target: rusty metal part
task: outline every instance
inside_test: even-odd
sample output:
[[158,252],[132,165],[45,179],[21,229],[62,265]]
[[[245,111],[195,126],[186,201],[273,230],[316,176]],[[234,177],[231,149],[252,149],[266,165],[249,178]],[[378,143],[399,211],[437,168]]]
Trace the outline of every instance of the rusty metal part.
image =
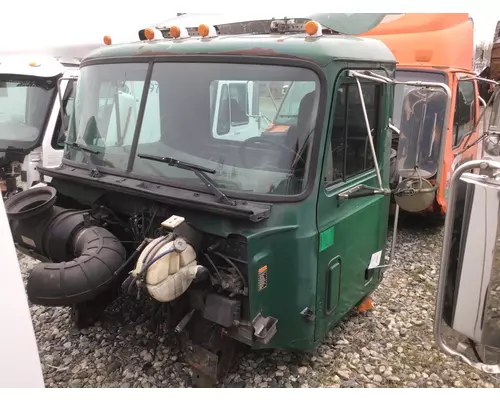
[[222,382],[232,365],[237,349],[237,342],[225,336],[225,340],[218,341],[216,348],[208,349],[202,346],[194,344],[188,344],[186,354],[186,360],[191,367],[192,371],[192,386],[199,388],[214,387]]

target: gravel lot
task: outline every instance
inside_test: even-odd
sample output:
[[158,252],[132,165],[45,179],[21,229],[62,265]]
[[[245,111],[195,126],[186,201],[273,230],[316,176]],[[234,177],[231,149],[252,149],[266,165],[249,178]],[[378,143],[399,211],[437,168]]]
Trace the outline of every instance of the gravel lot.
[[[340,326],[334,329],[324,343],[313,354],[303,355],[275,351],[250,352],[240,355],[233,370],[223,386],[234,387],[500,387],[500,383],[476,372],[467,366],[438,352],[433,340],[432,323],[443,228],[442,224],[422,226],[415,220],[405,220],[400,227],[395,266],[386,272],[384,281],[374,295],[375,309],[367,315],[353,315]],[[136,303],[128,299],[124,299],[109,311],[101,323],[87,330],[78,331],[70,326],[69,313],[64,309],[52,309],[31,305],[31,310],[47,387],[186,387],[190,385],[189,370],[177,348],[169,348],[165,343],[159,346],[153,360],[154,347],[149,322]],[[27,257],[20,254],[21,266],[25,278],[34,261]]]

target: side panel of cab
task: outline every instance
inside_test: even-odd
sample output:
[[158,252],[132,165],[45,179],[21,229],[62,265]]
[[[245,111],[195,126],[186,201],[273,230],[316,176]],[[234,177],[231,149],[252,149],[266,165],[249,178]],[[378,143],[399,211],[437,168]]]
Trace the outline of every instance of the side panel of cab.
[[447,201],[449,185],[453,171],[460,165],[466,162],[477,158],[478,154],[478,145],[476,144],[465,151],[462,151],[477,140],[479,134],[480,126],[478,123],[480,115],[480,107],[478,86],[476,81],[463,78],[472,77],[470,73],[454,72],[448,72],[449,84],[452,95],[450,113],[447,132],[446,131],[445,146],[441,169],[441,178],[439,187],[437,193],[437,203],[441,206],[442,213],[446,213],[447,207]]

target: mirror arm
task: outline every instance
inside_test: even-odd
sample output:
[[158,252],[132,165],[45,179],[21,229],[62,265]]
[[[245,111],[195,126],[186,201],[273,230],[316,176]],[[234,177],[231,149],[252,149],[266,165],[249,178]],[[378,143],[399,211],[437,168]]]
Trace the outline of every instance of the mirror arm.
[[[485,131],[486,133],[488,129],[486,123],[486,118],[484,113],[479,116],[479,118],[478,122],[479,124],[482,118],[483,120],[483,134]],[[480,96],[478,96],[479,101],[482,107],[485,109],[488,107],[487,102]],[[483,117],[484,115],[484,119]]]
[[383,187],[381,175],[377,157],[371,133],[370,125],[367,112],[362,89],[361,84],[358,77],[356,77],[356,83],[358,88],[358,92],[360,97],[362,109],[366,127],[372,155],[377,176],[379,187],[380,190],[384,190]]
[[464,81],[468,81],[473,80],[480,81],[496,85],[499,85],[500,83],[494,80],[489,79],[480,77],[479,76],[476,76],[472,77],[465,77],[458,79]]
[[366,79],[372,81],[383,83],[385,84],[390,83],[394,83],[395,81],[389,78],[384,77],[380,75],[372,73],[371,71],[365,71],[361,72],[352,70],[350,70],[348,74],[349,77]]
[[389,128],[399,136],[400,136],[401,132],[400,134],[400,129],[398,128],[390,122],[389,121],[389,125],[388,123]]
[[388,189],[384,189],[376,188],[361,184],[354,187],[345,191],[340,193],[337,197],[342,201],[350,199],[365,197],[376,195],[390,195],[391,191]]
[[448,205],[447,214],[445,222],[441,261],[441,266],[439,274],[436,301],[434,323],[434,335],[436,343],[441,351],[451,356],[459,357],[462,361],[475,368],[489,374],[496,374],[500,373],[500,365],[488,365],[483,363],[471,361],[463,354],[449,347],[443,340],[441,329],[443,314],[446,281],[447,277],[452,235],[454,220],[456,189],[458,181],[463,174],[469,170],[478,169],[484,170],[489,169],[500,169],[500,163],[489,160],[473,160],[465,163],[458,167],[451,179],[449,189]]
[[275,100],[271,90],[268,84],[266,84],[266,87],[272,101],[276,111],[278,111],[278,107]]

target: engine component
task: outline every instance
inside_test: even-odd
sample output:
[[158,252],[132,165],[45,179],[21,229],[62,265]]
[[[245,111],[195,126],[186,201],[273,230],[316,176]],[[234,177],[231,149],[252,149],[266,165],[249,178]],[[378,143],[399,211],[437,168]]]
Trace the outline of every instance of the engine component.
[[43,213],[52,207],[56,201],[56,191],[53,187],[45,186],[46,187],[35,188],[12,197],[5,202],[6,211],[9,219],[19,220],[36,216]]
[[48,186],[34,188],[20,193],[8,199],[5,204],[11,224],[11,228],[15,242],[52,262],[36,264],[28,279],[27,290],[29,300],[34,304],[50,306],[65,306],[78,304],[94,299],[110,285],[117,277],[118,273],[126,258],[126,251],[120,242],[114,235],[104,228],[87,224],[84,217],[84,211],[69,210],[54,206],[56,192],[54,188]]
[[181,237],[197,251],[201,250],[200,249],[200,244],[202,240],[202,234],[186,222],[184,217],[173,215],[171,217],[161,223],[162,227],[170,229],[174,232],[176,236]]
[[196,278],[198,274],[204,275],[207,269],[197,264],[196,253],[192,246],[186,243],[185,239],[179,238],[173,240],[173,235],[167,235],[153,240],[142,252],[137,261],[136,266],[131,275],[139,282],[143,282],[149,294],[156,300],[162,302],[169,302],[177,298],[182,295]]
[[234,321],[239,319],[241,310],[241,302],[239,301],[230,299],[226,297],[215,294],[209,294],[206,299],[205,308],[203,313],[203,317],[208,320],[216,323],[227,328],[231,327],[233,325]]
[[189,313],[187,313],[177,325],[175,328],[174,332],[178,334],[180,333],[184,330],[187,325],[191,320],[194,314],[195,310],[196,309],[192,309]]

